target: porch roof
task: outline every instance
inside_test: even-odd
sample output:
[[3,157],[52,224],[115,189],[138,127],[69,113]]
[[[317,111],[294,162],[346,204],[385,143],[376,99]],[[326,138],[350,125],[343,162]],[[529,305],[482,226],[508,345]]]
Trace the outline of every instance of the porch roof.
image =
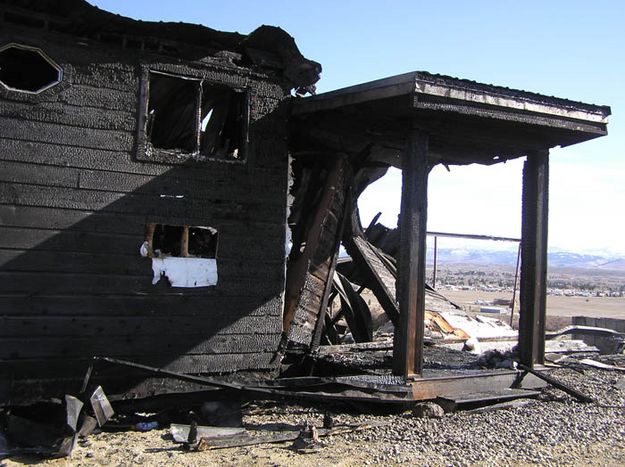
[[414,124],[429,133],[430,157],[436,161],[448,164],[482,163],[490,164],[525,155],[530,151],[574,144],[607,134],[607,118],[610,114],[610,107],[589,104],[419,71],[395,76],[305,98],[294,99],[291,107],[292,145],[295,152],[315,149],[356,153],[367,151],[371,153],[369,160],[379,160],[399,167],[400,154],[405,146],[405,135]]

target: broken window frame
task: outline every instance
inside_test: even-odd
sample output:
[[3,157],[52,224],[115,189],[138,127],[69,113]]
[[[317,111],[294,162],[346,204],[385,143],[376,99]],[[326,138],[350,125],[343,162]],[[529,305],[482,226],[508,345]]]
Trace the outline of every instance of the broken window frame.
[[40,94],[60,84],[63,80],[64,76],[64,69],[59,65],[39,47],[32,46],[20,43],[12,42],[0,46],[0,54],[10,49],[16,49],[37,54],[55,70],[57,75],[56,79],[44,85],[40,88],[34,91],[26,89],[21,89],[7,84],[0,79],[0,86],[5,90],[10,92],[35,96]]
[[[138,125],[137,151],[136,156],[137,160],[161,163],[182,163],[190,160],[201,161],[215,161],[227,163],[246,164],[248,157],[250,122],[251,94],[249,87],[234,86],[230,83],[207,79],[204,73],[186,68],[182,72],[172,71],[169,66],[165,69],[152,66],[144,66],[142,70],[139,120]],[[193,151],[155,147],[150,140],[148,131],[149,117],[150,79],[152,74],[196,82],[198,82],[195,127],[195,146]],[[213,155],[203,153],[201,148],[202,128],[202,97],[204,86],[213,86],[230,90],[234,93],[241,94],[241,119],[239,131],[240,141],[238,152],[238,157],[217,157]]]
[[[219,229],[212,226],[200,226],[178,225],[155,223],[146,224],[144,243],[146,250],[144,256],[150,258],[175,257],[186,258],[193,258],[218,259],[219,239]],[[156,254],[154,248],[154,236],[157,226],[168,227],[177,227],[182,228],[180,235],[180,249],[178,254],[166,253]],[[216,232],[210,234],[215,236],[215,244],[211,256],[202,256],[194,255],[189,253],[190,229],[213,230]]]

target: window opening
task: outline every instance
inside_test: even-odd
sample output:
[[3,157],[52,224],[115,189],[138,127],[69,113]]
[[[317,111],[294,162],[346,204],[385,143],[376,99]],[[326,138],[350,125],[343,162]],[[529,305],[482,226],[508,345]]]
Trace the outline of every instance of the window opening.
[[177,149],[189,152],[194,152],[197,146],[196,137],[196,130],[198,110],[198,94],[200,86],[200,81],[187,80],[166,75],[151,73],[149,87],[148,115],[146,128],[147,138],[154,147],[164,149]]
[[218,230],[212,227],[198,226],[176,226],[161,224],[148,224],[146,227],[146,234],[145,243],[147,251],[145,255],[153,258],[164,257],[184,257],[207,258],[216,258],[218,238]]
[[244,131],[244,112],[245,94],[228,88],[204,83],[202,94],[202,119],[200,143],[200,150],[201,154],[213,157],[238,159],[241,146],[241,136]]
[[153,148],[177,152],[183,152],[221,159],[242,159],[246,130],[246,93],[225,86],[194,79],[173,76],[155,72],[149,72],[149,91],[146,124],[146,139]]
[[62,77],[62,69],[48,57],[39,49],[32,47],[16,44],[10,44],[0,48],[0,82],[7,88],[11,90],[36,94],[60,82]]
[[152,284],[156,285],[164,276],[171,287],[192,288],[213,286],[218,284],[218,271],[216,255],[217,251],[218,235],[217,228],[201,226],[180,226],[160,224],[146,224],[145,238],[139,252],[142,256],[151,258],[151,263],[153,275]]
[[216,258],[217,245],[218,235],[217,230],[211,227],[189,227],[189,233],[188,235],[189,239],[188,250],[189,255],[198,257],[211,258]]

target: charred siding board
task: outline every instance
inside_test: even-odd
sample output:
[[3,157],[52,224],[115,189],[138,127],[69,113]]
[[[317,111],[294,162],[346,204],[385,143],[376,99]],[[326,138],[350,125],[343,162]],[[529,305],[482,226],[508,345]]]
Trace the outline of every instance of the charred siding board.
[[[49,355],[60,355],[67,358],[88,357],[95,355],[105,355],[113,357],[142,355],[144,349],[153,346],[153,341],[158,340],[161,353],[171,359],[171,354],[180,355],[228,354],[239,353],[232,351],[232,345],[234,341],[242,349],[249,349],[255,352],[271,352],[275,347],[275,337],[271,334],[261,335],[251,334],[220,334],[208,337],[205,333],[188,332],[179,334],[167,332],[168,339],[164,341],[154,333],[150,334],[139,333],[137,329],[127,329],[125,334],[108,336],[104,339],[98,339],[91,336],[67,336],[34,339],[25,347],[23,337],[7,338],[2,339],[2,349],[0,353],[1,360],[11,360],[43,358]],[[154,350],[150,355],[159,355]],[[189,347],[189,342],[195,342],[193,346]]]
[[[41,263],[41,259],[30,258],[37,255],[37,251],[53,251],[61,254],[65,252],[91,254],[124,255],[132,257],[117,265],[107,262],[115,271],[122,272],[122,266],[136,268],[141,268],[144,273],[151,274],[151,266],[150,261],[139,257],[139,248],[143,240],[143,229],[136,231],[134,236],[130,234],[113,234],[96,232],[30,229],[25,229],[17,227],[0,227],[0,247],[13,250],[17,249],[30,251],[28,258],[15,258],[23,263],[28,259],[29,264],[35,261]],[[269,237],[245,244],[250,238],[239,231],[233,233],[230,238],[223,238],[228,234],[220,233],[218,252],[219,259],[252,262],[265,260],[271,265],[277,260],[276,255],[283,254],[284,247],[279,236]],[[3,270],[19,270],[20,266],[16,264],[5,264]],[[58,265],[50,264],[51,270],[58,270]],[[219,222],[213,222],[214,226],[219,227]]]
[[[0,378],[0,403],[16,397],[6,388],[19,386],[19,381],[63,377],[73,392],[92,355],[113,355],[179,371],[198,373],[223,373],[244,370],[272,370],[279,362],[274,357],[282,329],[287,158],[282,118],[271,115],[283,93],[280,86],[252,73],[208,63],[194,65],[249,89],[253,97],[250,148],[246,163],[212,161],[163,164],[137,162],[135,155],[139,101],[140,63],[159,62],[154,56],[117,55],[116,51],[86,50],[69,42],[30,35],[28,44],[39,45],[64,68],[64,83],[35,97],[0,92]],[[165,277],[153,287],[151,261],[138,255],[147,222],[177,225],[211,225],[220,231],[217,257],[219,280],[217,286],[194,289],[168,288]],[[67,388],[53,381],[41,385],[62,394]],[[18,32],[10,37],[0,34],[0,44],[17,40]],[[120,391],[131,388],[118,385]]]
[[[81,128],[109,130],[132,131],[136,125],[136,117],[134,112],[108,109],[104,113],[101,107],[93,107],[83,106],[71,108],[66,104],[56,102],[52,103],[45,102],[37,104],[18,102],[5,102],[0,110],[0,117],[21,121],[40,122],[44,123],[53,122],[61,125]],[[123,95],[132,102],[137,100],[135,96]]]
[[0,187],[0,203],[38,207],[40,206],[65,209],[92,210],[98,212],[141,215],[157,215],[171,217],[214,219],[238,219],[248,221],[256,221],[278,222],[283,220],[278,203],[268,205],[258,200],[249,200],[243,201],[215,198],[202,199],[192,198],[176,198],[176,191],[159,195],[145,195],[141,193],[120,193],[101,190],[85,190],[62,187],[51,187],[43,185],[11,184],[3,183]]
[[[210,297],[210,301],[198,300],[198,296],[205,298],[203,294],[192,295],[188,294],[182,296],[177,292],[170,295],[161,294],[152,296],[130,295],[108,295],[104,296],[88,295],[70,295],[54,294],[31,297],[26,301],[19,293],[0,297],[0,308],[8,311],[3,314],[3,319],[25,319],[38,318],[42,319],[68,317],[76,319],[81,318],[88,324],[91,318],[100,318],[104,313],[105,319],[120,325],[125,325],[125,318],[144,318],[149,317],[155,319],[166,318],[174,320],[196,317],[205,321],[207,313],[215,312],[218,316],[211,315],[215,320],[226,319],[233,320],[249,317],[270,317],[281,316],[282,310],[279,304],[267,297],[266,304],[259,306],[257,297],[238,296],[236,308],[231,308],[232,298],[228,296],[215,294]],[[173,309],[176,313],[172,314]]]
[[[122,213],[99,213],[97,221],[90,224],[88,229],[83,229],[85,223],[81,222],[92,216],[93,211],[79,210],[70,210],[32,206],[13,206],[0,204],[0,218],[4,227],[20,227],[49,230],[68,230],[89,232],[112,233],[134,235],[145,226],[145,220],[130,214],[126,215]],[[259,236],[267,236],[280,237],[284,229],[283,225],[279,225],[261,220],[254,220],[245,225]],[[170,223],[176,225],[187,223],[191,225],[200,225],[207,220],[203,218],[162,216],[154,215],[149,218],[156,223]],[[241,235],[239,220],[226,221],[222,220],[220,224],[221,229],[227,230],[228,235]]]
[[[58,262],[58,252],[39,250],[36,255],[32,255],[32,260],[27,262],[19,261],[22,256],[28,253],[28,250],[10,250],[0,249],[0,263],[11,265],[12,269],[5,268],[6,272],[16,273],[25,272],[39,272],[43,270],[56,274],[71,274],[78,268],[83,274],[100,274],[104,271],[114,271],[119,274],[133,276],[142,276],[151,274],[151,267],[149,262],[136,262],[136,255],[124,255],[63,252],[63,262]],[[278,261],[254,261],[220,258],[219,267],[219,276],[224,278],[224,282],[231,281],[235,282],[239,279],[252,281],[261,276],[273,280],[278,280],[283,276],[279,268],[282,263]]]
[[232,187],[229,174],[219,173],[210,176],[212,182],[208,185],[205,180],[177,177],[175,173],[166,173],[156,178],[146,175],[125,174],[121,177],[115,172],[81,169],[66,167],[37,166],[27,163],[0,160],[0,182],[8,182],[24,184],[61,187],[100,191],[104,188],[109,192],[151,196],[170,195],[182,196],[186,199],[214,201],[226,199],[242,202],[249,202],[251,194],[255,201],[270,205],[279,205],[277,198],[283,191],[279,189],[283,184],[282,177],[274,171],[265,171],[266,176],[256,184],[246,173],[237,178],[240,182]]
[[[4,365],[4,372],[13,376],[13,382],[6,379],[0,380],[0,400],[13,404],[40,398],[42,394],[72,393],[79,390],[81,384],[75,380],[76,367],[84,372],[89,367],[90,359],[75,359],[69,367],[66,359],[60,358],[55,360],[30,360],[12,361]],[[215,373],[229,373],[233,367],[246,371],[258,371],[272,366],[275,361],[275,352],[256,353],[224,354],[183,355],[174,362],[162,363],[168,360],[166,355],[153,355],[142,360],[144,364],[182,373],[196,373],[198,368],[210,368]],[[178,385],[170,379],[160,379],[151,384],[145,384],[145,375],[117,368],[99,368],[92,378],[93,383],[106,385],[107,394],[122,394],[128,399],[170,391],[189,391],[188,385]],[[41,375],[38,379],[29,379],[33,375]],[[205,386],[195,388],[195,390],[205,390]]]
[[35,122],[19,119],[15,119],[3,117],[0,121],[0,132],[3,138],[21,141],[27,141],[50,142],[55,144],[80,147],[84,149],[102,149],[109,150],[130,151],[133,146],[133,138],[131,133],[117,130],[91,130],[87,128],[73,127],[52,123]]
[[[86,339],[96,335],[114,335],[120,332],[120,326],[132,336],[135,332],[145,329],[144,336],[158,337],[164,333],[187,335],[197,334],[206,324],[206,319],[199,315],[194,316],[162,317],[151,317],[147,326],[145,316],[137,316],[117,317],[113,315],[104,319],[97,317],[82,316],[28,317],[21,316],[15,317],[4,316],[0,321],[2,325],[0,336],[8,341],[13,338],[32,338],[39,335],[44,336],[50,335],[73,336]],[[214,317],[211,324],[221,326],[220,335],[252,335],[255,329],[264,327],[268,331],[278,333],[282,330],[278,323],[272,322],[271,327],[267,325],[267,317],[272,315],[252,316],[238,316],[225,314]],[[20,349],[16,349],[17,354],[21,353]],[[73,353],[78,349],[72,349]],[[206,345],[207,341],[201,344]]]
[[[258,352],[258,356],[251,358],[249,353],[229,354],[185,355],[180,357],[177,361],[163,364],[165,355],[154,354],[143,359],[144,364],[161,368],[172,371],[177,371],[185,373],[196,373],[198,367],[215,368],[215,372],[228,373],[233,366],[248,370],[266,368],[275,357],[275,352],[265,353]],[[77,389],[74,377],[75,370],[62,363],[67,360],[61,357],[56,359],[36,360],[26,360],[10,362],[5,365],[17,379],[21,379],[32,383],[33,379],[28,378],[34,374],[38,374],[55,381],[67,377],[66,387],[75,392]],[[91,358],[75,359],[76,364],[85,371],[89,365]],[[127,376],[133,374],[117,367],[112,373]],[[0,381],[0,394],[2,393],[4,381]],[[99,372],[106,375],[105,371]],[[59,365],[50,365],[55,363]]]

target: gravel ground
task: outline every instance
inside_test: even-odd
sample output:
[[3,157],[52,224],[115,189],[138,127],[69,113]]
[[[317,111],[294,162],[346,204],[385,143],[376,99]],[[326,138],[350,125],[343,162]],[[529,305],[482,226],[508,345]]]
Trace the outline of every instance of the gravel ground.
[[[461,466],[468,465],[625,465],[625,373],[593,369],[581,369],[577,367],[554,370],[552,376],[595,398],[597,403],[581,404],[559,390],[546,388],[538,399],[525,406],[483,413],[458,412],[447,414],[438,419],[418,418],[409,411],[397,414],[379,414],[357,412],[353,407],[330,405],[279,405],[266,401],[250,403],[245,409],[244,422],[249,428],[265,427],[271,424],[300,425],[306,420],[320,427],[324,414],[330,414],[336,423],[353,423],[374,422],[387,424],[369,430],[322,438],[317,452],[302,455],[290,448],[291,443],[264,445],[199,452],[185,452],[173,443],[166,429],[148,432],[100,433],[82,441],[70,459],[48,460],[44,465],[75,465],[80,466],[103,465],[259,465],[263,466],[388,465],[404,464]],[[625,356],[602,357],[605,362],[625,366]],[[33,459],[4,460],[8,466],[32,463]]]

